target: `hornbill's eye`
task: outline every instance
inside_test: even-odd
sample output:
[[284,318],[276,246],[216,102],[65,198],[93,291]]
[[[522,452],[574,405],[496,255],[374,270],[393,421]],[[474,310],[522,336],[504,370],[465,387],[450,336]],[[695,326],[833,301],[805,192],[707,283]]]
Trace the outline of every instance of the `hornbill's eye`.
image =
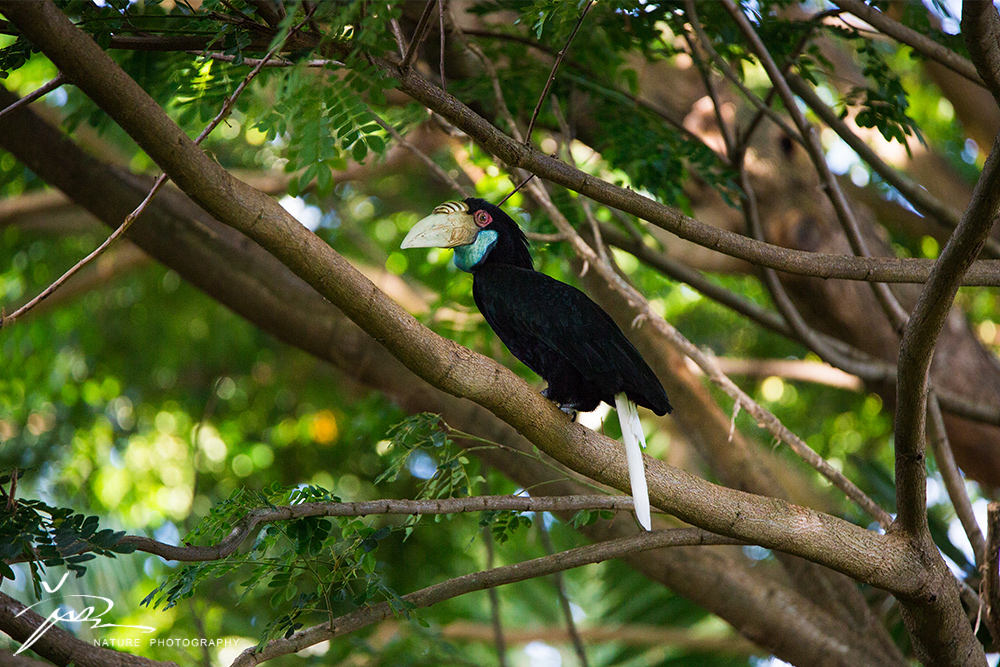
[[488,225],[492,222],[492,217],[487,211],[483,210],[477,210],[474,214],[474,219],[476,223],[479,227],[484,227]]

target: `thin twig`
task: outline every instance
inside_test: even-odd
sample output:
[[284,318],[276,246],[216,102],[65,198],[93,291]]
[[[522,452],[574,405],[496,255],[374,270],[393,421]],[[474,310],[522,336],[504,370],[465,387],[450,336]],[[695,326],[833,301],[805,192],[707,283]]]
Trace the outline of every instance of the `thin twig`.
[[527,145],[530,141],[533,128],[540,111],[542,105],[548,94],[548,92],[555,79],[556,73],[569,47],[576,35],[584,19],[594,4],[595,0],[590,0],[580,16],[563,49],[558,53],[545,85],[541,93],[526,130],[524,142]]
[[0,111],[0,119],[6,114],[24,105],[30,104],[40,98],[64,84],[68,81],[61,71],[55,77],[27,95],[1,110]]
[[[862,377],[869,381],[884,382],[895,378],[895,366],[874,358],[852,347],[845,351],[832,344],[831,340],[810,327],[788,295],[774,270],[766,267],[756,267],[786,325],[791,329],[791,334],[825,361],[850,374]],[[740,186],[744,193],[744,204],[742,208],[750,237],[763,241],[764,235],[755,190],[746,169],[745,150],[757,123],[753,120],[738,144],[724,119],[721,104],[706,64],[697,52],[691,39],[685,36],[713,105],[718,125],[726,147],[726,154],[730,167],[738,173]],[[703,46],[711,48],[694,12],[693,0],[687,0],[689,16],[696,31],[703,36]]]
[[[732,163],[735,159],[735,134],[725,120],[720,99],[715,87],[709,68],[696,47],[694,41],[686,31],[683,36],[691,56],[696,65],[706,91],[711,101],[717,125],[725,147],[725,157]],[[697,23],[696,18],[690,18],[693,25]],[[694,0],[688,0],[689,4]],[[689,12],[694,11],[689,8]]]
[[[489,601],[492,632],[499,667],[508,667],[507,649],[502,620],[499,595],[496,588],[490,588],[487,592]],[[490,570],[494,568],[495,546],[491,525],[484,525],[482,529],[484,543],[486,551],[486,569]],[[484,480],[483,486],[485,491],[489,492],[488,467],[484,465],[482,473]]]
[[[641,262],[669,278],[686,284],[702,294],[767,329],[813,348],[780,315],[765,309],[737,294],[726,289],[707,279],[699,272],[680,262],[675,261],[643,243],[641,239],[633,238],[608,225],[602,225],[602,235],[610,245],[632,254]],[[1000,405],[984,402],[938,387],[936,391],[940,404],[945,411],[970,420],[1000,426]],[[849,365],[854,373],[868,382],[879,378],[894,381],[896,371],[894,365],[862,354],[857,361],[861,366]],[[813,334],[822,340],[823,348],[837,351],[842,357],[856,354],[857,350],[834,338],[810,328]],[[547,242],[565,241],[565,234],[555,232],[538,239]],[[866,371],[866,367],[871,370],[871,375]]]
[[[356,502],[317,502],[255,510],[238,520],[227,537],[215,544],[207,546],[179,546],[171,545],[143,536],[124,536],[119,545],[134,545],[136,550],[159,556],[164,559],[182,562],[195,562],[219,560],[235,552],[258,526],[307,517],[318,517],[388,515],[437,515],[490,511],[573,512],[587,509],[629,512],[633,510],[632,497],[623,495],[594,495],[545,496],[480,496],[432,500],[404,500],[390,499]],[[20,557],[4,561],[11,564],[31,560]]]
[[973,62],[961,56],[954,51],[938,43],[926,36],[896,21],[886,14],[860,0],[834,0],[834,4],[864,21],[883,33],[912,48],[919,53],[979,85],[984,85]]
[[725,78],[742,93],[745,98],[757,109],[758,113],[766,115],[770,119],[790,138],[797,143],[802,144],[803,140],[798,131],[789,125],[787,121],[744,84],[740,76],[733,68],[718,52],[713,46],[698,17],[696,1],[692,0],[686,0],[685,11],[700,45]]
[[455,191],[459,193],[464,197],[471,197],[473,193],[465,186],[461,184],[425,153],[405,138],[390,124],[379,116],[371,107],[366,105],[367,110],[377,123],[399,144],[414,154],[441,180]]
[[[788,76],[787,80],[791,89],[825,124],[836,132],[859,156],[865,163],[887,183],[897,189],[904,198],[922,214],[929,217],[950,230],[955,230],[962,216],[959,212],[889,165],[860,137],[849,129],[844,121],[827,105],[823,102],[808,83],[796,76]],[[993,240],[991,251],[1000,254],[1000,247]]]
[[501,206],[512,196],[520,190],[533,178],[534,178],[534,174],[530,174],[525,178],[509,193],[496,205]]
[[987,536],[985,548],[986,559],[983,564],[983,594],[981,598],[981,604],[985,606],[985,619],[994,638],[1000,637],[1000,502],[990,502],[987,508]]
[[[654,549],[671,547],[728,544],[740,544],[741,542],[693,528],[678,528],[647,532],[576,548],[553,555],[462,576],[402,596],[403,600],[417,608],[424,608],[461,595],[543,576],[590,564]],[[252,667],[279,656],[286,655],[327,640],[348,634],[397,614],[388,601],[368,606],[335,619],[333,623],[325,623],[301,630],[286,638],[271,640],[259,653],[252,648],[245,651],[232,663],[232,667]]]
[[[657,202],[638,192],[589,175],[539,151],[531,149],[501,131],[455,97],[445,93],[414,72],[401,72],[396,64],[373,55],[370,60],[379,70],[397,78],[401,90],[464,133],[480,142],[487,152],[513,160],[520,168],[586,196],[600,203],[629,213],[693,243],[727,255],[796,275],[865,281],[924,283],[931,272],[935,261],[923,258],[869,257],[795,250],[750,239],[745,236],[703,222]],[[1000,259],[975,261],[961,282],[966,286],[1000,286]]]
[[928,409],[929,423],[928,436],[937,466],[954,509],[966,533],[973,551],[975,562],[978,568],[983,568],[986,557],[986,543],[975,516],[966,488],[964,480],[955,461],[946,430],[938,398],[931,390],[928,394]]
[[405,71],[412,67],[413,62],[417,55],[419,48],[426,36],[428,28],[430,15],[433,8],[437,3],[436,0],[428,0],[420,17],[417,24],[412,41],[411,41],[400,65],[401,70]]
[[401,61],[405,56],[408,47],[400,25],[397,18],[394,17],[390,19],[390,27],[395,38]]
[[[261,58],[242,58],[241,66],[256,66],[262,62],[266,63],[262,66],[269,68],[290,67],[296,65],[303,65],[307,67],[318,68],[333,65],[346,68],[346,64],[341,61],[332,59],[313,59],[306,61],[294,61],[282,58],[275,58],[265,61]],[[189,49],[188,54],[223,62],[232,62],[238,57],[235,55],[214,52],[190,51]]]
[[[552,110],[563,138],[562,143],[565,148],[567,162],[572,166],[577,167],[576,162],[572,154],[572,131],[562,109],[557,96],[554,93],[551,97]],[[581,205],[591,230],[594,241],[593,245],[602,261],[610,263],[610,259],[607,252],[607,247],[603,239],[599,223],[593,213],[590,198],[581,198]]]
[[[566,591],[564,579],[562,572],[556,572],[551,575],[555,587],[570,639],[578,658],[581,667],[589,667],[585,647],[573,617],[572,609]],[[548,529],[545,524],[544,517],[540,517],[538,523],[538,533],[543,547],[548,555],[556,554]]]
[[141,204],[126,217],[122,224],[97,248],[73,266],[38,295],[9,315],[0,315],[0,329],[15,321],[47,298],[81,269],[101,254],[126,232],[133,222],[145,209],[167,179],[164,173],[157,180]]
[[[813,329],[806,321],[787,293],[775,270],[764,267],[756,267],[759,275],[768,290],[777,309],[796,338],[822,359],[846,372],[859,376],[870,382],[887,382],[895,379],[895,366],[867,354],[853,347],[844,350],[831,344],[829,339]],[[744,193],[743,211],[749,236],[763,241],[764,234],[755,190],[746,169],[746,162],[742,154],[732,155],[731,167],[737,171],[741,188]]]
[[[200,144],[230,113],[237,100],[246,88],[284,44],[284,40],[274,46],[270,50],[256,65],[225,102],[222,108],[216,116],[203,130],[194,141],[195,144]],[[311,18],[311,13],[286,35],[286,41],[288,36],[294,33]]]
[[454,33],[463,47],[475,56],[483,65],[492,86],[497,104],[497,111],[510,127],[511,136],[518,142],[523,143],[523,138],[506,102],[495,66],[492,62],[475,43],[468,40],[455,18],[452,8],[449,4],[448,8]]

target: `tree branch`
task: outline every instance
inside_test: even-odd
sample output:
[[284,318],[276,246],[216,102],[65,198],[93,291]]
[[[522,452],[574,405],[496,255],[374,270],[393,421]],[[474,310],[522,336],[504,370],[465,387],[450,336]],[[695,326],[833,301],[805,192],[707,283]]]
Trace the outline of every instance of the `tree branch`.
[[119,544],[136,546],[136,550],[160,556],[166,560],[189,562],[219,560],[235,552],[261,525],[307,517],[363,516],[378,515],[435,515],[490,511],[572,512],[587,509],[598,509],[616,511],[632,511],[632,499],[627,496],[574,495],[570,496],[482,496],[429,500],[402,500],[390,499],[347,503],[315,502],[254,511],[238,523],[224,540],[212,546],[173,546],[142,536],[124,536]]
[[[53,625],[31,645],[31,650],[48,660],[58,665],[74,665],[78,667],[177,667],[176,663],[156,661],[107,648],[99,647],[77,638],[57,625]],[[46,619],[5,593],[0,592],[0,628],[14,640],[23,644],[45,623]]]
[[[431,84],[412,70],[403,71],[384,60],[372,55],[374,65],[399,80],[400,89],[480,142],[484,148],[512,167],[523,169],[610,207],[626,212],[660,227],[686,240],[734,257],[791,274],[852,280],[888,282],[926,282],[935,260],[913,258],[857,257],[791,250],[745,237],[698,221],[633,191],[594,177],[521,143],[502,133],[460,101]],[[973,265],[963,281],[963,285],[1000,285],[1000,260],[980,260]]]
[[936,462],[955,512],[963,527],[969,540],[977,567],[981,569],[984,567],[986,552],[985,540],[975,517],[973,509],[967,493],[964,480],[955,461],[950,445],[937,395],[933,391],[928,394],[928,412],[931,426],[929,437]]
[[594,0],[589,0],[567,40],[562,50],[561,49],[557,55],[547,80],[540,95],[525,132],[525,142],[531,142],[531,134],[542,105],[548,94],[550,88],[555,79],[556,73],[562,61],[585,18],[594,4]]
[[[37,296],[6,318],[0,310],[0,330],[4,325],[16,320],[48,297],[77,272],[101,254],[126,232],[133,223],[143,212],[168,179],[165,172],[157,178],[146,197],[131,213],[127,215],[121,225],[97,248],[76,264]],[[200,144],[230,113],[237,99],[270,59],[281,47],[284,41],[275,45],[268,53],[244,79],[223,105],[219,112],[194,141],[195,145]],[[309,17],[290,31],[289,35],[294,34]],[[53,82],[64,78],[61,72]]]
[[881,32],[912,48],[923,56],[935,61],[976,84],[983,85],[982,81],[977,74],[977,69],[972,62],[924,35],[894,20],[882,12],[860,0],[834,0],[834,4],[864,21]]
[[[532,456],[535,448],[512,428],[479,405],[449,395],[411,374],[400,362],[270,254],[233,229],[214,220],[181,193],[168,189],[151,206],[143,223],[127,233],[134,242],[216,300],[284,342],[335,365],[351,377],[394,398],[406,411],[445,413],[452,424],[503,445],[498,448],[478,448],[475,454],[526,488],[543,488],[552,493],[573,494],[587,491]],[[841,619],[810,596],[751,567],[741,555],[717,550],[656,551],[624,558],[628,564],[643,575],[716,614],[766,650],[793,664],[818,664],[831,661],[840,667],[906,665],[901,656],[856,631],[857,623]],[[0,143],[42,178],[59,187],[110,226],[123,217],[148,190],[148,182],[96,161],[27,108],[1,121]],[[680,421],[689,413],[701,428],[689,431],[711,450],[736,453],[727,477],[740,487],[768,488],[749,481],[763,462],[754,453],[726,443],[727,420],[716,420],[717,408],[698,380],[682,372],[669,375]],[[578,529],[592,540],[605,540],[633,533],[631,519],[607,522],[601,521]],[[0,99],[13,97],[0,87]]]
[[[580,667],[589,667],[585,646],[575,621],[569,599],[565,589],[564,580],[561,572],[552,573],[552,582],[556,590],[566,627],[567,634],[576,653]],[[547,527],[544,521],[539,521],[537,527],[538,533],[542,544],[547,554],[552,555],[556,553]]]
[[849,129],[845,122],[838,117],[834,110],[824,103],[808,83],[796,76],[788,76],[787,80],[791,90],[803,100],[810,109],[854,150],[865,163],[887,183],[897,189],[903,197],[919,211],[952,231],[960,221],[960,213],[916,183],[890,166],[860,137]]
[[983,593],[982,597],[985,608],[986,621],[989,626],[994,637],[1000,636],[1000,502],[990,502],[987,509],[987,539],[985,547],[985,559],[982,567],[983,581]]
[[432,10],[436,4],[436,0],[427,0],[422,13],[415,28],[414,35],[401,62],[400,67],[404,70],[408,70],[412,65],[419,52],[419,48],[425,38],[428,31],[429,21]]
[[63,85],[67,81],[64,75],[60,72],[51,80],[17,101],[1,109],[0,110],[0,117],[11,112],[20,106],[30,104]]
[[622,280],[609,265],[601,261],[594,251],[583,241],[560,212],[555,208],[544,189],[538,185],[532,183],[530,189],[556,226],[570,241],[574,250],[590,265],[595,267],[608,282],[634,307],[639,311],[638,319],[649,321],[665,339],[698,365],[708,377],[739,405],[753,415],[759,424],[789,446],[792,450],[833,484],[883,526],[888,528],[892,523],[892,517],[839,471],[835,469],[801,439],[787,428],[768,410],[754,401],[724,374],[709,356],[700,350],[655,312],[644,298]]
[[[574,549],[520,563],[495,568],[462,576],[401,596],[416,609],[424,608],[445,600],[469,593],[496,587],[653,549],[673,547],[719,544],[732,544],[732,541],[697,529],[682,528],[649,532]],[[387,601],[345,615],[326,623],[302,630],[285,639],[272,640],[258,653],[252,648],[245,651],[232,663],[232,667],[250,667],[280,656],[299,651],[309,646],[350,633],[373,623],[385,620],[396,614]]]
[[[750,48],[759,58],[787,112],[792,118],[804,141],[803,145],[813,164],[824,186],[824,190],[855,254],[865,257],[871,256],[867,243],[861,234],[853,211],[830,168],[816,131],[799,109],[783,73],[777,65],[741,8],[736,6],[732,0],[721,0],[748,42]],[[908,315],[883,281],[871,281],[870,285],[878,301],[893,327],[898,331],[905,323]]]
[[905,327],[900,348],[896,391],[897,401],[894,423],[895,462],[898,515],[894,527],[925,554],[925,559],[937,574],[929,582],[932,592],[915,601],[903,598],[904,621],[915,641],[917,656],[927,662],[940,662],[955,655],[972,656],[981,664],[984,660],[982,647],[972,634],[962,613],[956,588],[944,579],[950,576],[932,540],[927,526],[926,505],[925,423],[930,361],[941,329],[948,314],[963,274],[978,254],[990,232],[1000,204],[1000,136],[994,144],[975,189],[972,200],[961,222],[944,247]]
[[926,532],[924,437],[925,427],[928,373],[931,357],[942,327],[950,309],[963,273],[978,254],[994,223],[1000,204],[1000,135],[991,151],[975,189],[972,201],[960,224],[943,249],[931,277],[922,291],[903,336],[900,348],[897,383],[897,403],[895,419],[896,475],[899,528],[913,535],[920,535]]

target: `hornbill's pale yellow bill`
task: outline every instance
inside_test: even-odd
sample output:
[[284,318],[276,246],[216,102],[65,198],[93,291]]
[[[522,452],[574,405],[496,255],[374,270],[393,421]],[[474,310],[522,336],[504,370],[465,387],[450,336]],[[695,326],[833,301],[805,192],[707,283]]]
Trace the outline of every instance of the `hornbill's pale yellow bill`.
[[417,222],[402,241],[401,248],[452,248],[473,243],[480,229],[464,202],[449,202],[435,208],[430,215]]

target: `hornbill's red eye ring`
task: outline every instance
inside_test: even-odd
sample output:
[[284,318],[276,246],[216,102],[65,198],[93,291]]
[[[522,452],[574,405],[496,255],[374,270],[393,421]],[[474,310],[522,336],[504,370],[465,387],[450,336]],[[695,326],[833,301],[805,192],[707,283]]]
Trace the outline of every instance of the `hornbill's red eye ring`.
[[474,212],[474,220],[479,227],[484,227],[488,225],[492,222],[492,217],[487,211],[483,210],[478,210]]

